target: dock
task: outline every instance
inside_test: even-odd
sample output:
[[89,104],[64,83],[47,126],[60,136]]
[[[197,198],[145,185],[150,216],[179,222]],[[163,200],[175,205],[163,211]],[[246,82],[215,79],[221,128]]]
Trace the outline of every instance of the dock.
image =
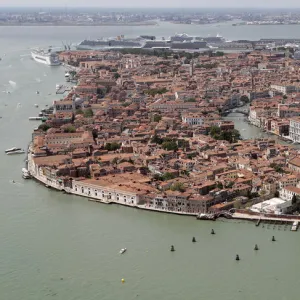
[[65,94],[63,93],[68,92],[72,90],[72,87],[70,86],[63,85],[58,89],[56,90],[56,94]]

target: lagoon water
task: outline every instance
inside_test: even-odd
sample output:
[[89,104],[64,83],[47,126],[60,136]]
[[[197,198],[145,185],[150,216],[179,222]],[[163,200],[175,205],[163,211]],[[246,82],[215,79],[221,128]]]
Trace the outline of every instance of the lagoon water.
[[[220,221],[214,222],[198,221],[194,218],[143,211],[119,206],[92,203],[83,198],[67,195],[48,189],[33,181],[21,179],[21,169],[24,165],[25,156],[6,156],[3,150],[15,146],[26,148],[31,137],[32,129],[38,126],[39,122],[28,121],[28,117],[38,115],[39,109],[56,99],[55,85],[64,81],[63,67],[51,68],[35,62],[30,58],[30,47],[61,46],[61,41],[78,42],[84,38],[105,36],[151,34],[166,36],[179,32],[201,35],[221,33],[225,38],[300,37],[300,26],[272,26],[234,27],[229,24],[194,26],[162,23],[158,26],[140,27],[0,27],[0,117],[0,171],[0,299],[11,300],[27,299],[32,300],[50,299],[69,300],[161,299],[165,300],[198,299],[251,300],[255,299],[290,300],[299,299],[300,240],[299,233],[292,233],[283,227],[255,227],[253,223]],[[241,133],[246,137],[255,136],[259,132],[240,120],[239,125],[246,129]],[[119,255],[119,250],[125,247],[129,250],[123,255]],[[240,254],[241,261],[235,262],[235,254]],[[176,249],[174,253],[168,251],[173,243]],[[276,236],[277,242],[271,243],[272,234]],[[260,251],[253,250],[255,244],[259,245]],[[193,236],[197,238],[197,244],[191,242]],[[217,235],[209,234],[213,227]],[[123,277],[126,283],[121,283]]]

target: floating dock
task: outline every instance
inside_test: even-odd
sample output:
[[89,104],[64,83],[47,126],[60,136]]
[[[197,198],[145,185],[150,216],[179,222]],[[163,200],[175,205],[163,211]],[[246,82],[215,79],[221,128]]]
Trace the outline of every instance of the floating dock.
[[70,86],[63,85],[58,89],[56,90],[56,94],[65,94],[63,93],[67,92],[71,91],[72,87]]

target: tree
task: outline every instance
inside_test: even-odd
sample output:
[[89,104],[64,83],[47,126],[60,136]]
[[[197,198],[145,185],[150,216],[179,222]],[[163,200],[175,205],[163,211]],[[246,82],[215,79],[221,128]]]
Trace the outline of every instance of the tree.
[[155,134],[152,138],[151,141],[151,143],[160,144],[162,144],[163,143],[163,139],[159,137],[159,136]]
[[110,151],[114,151],[120,148],[121,146],[121,144],[114,142],[110,143],[106,143],[106,144],[104,148],[106,150]]
[[117,79],[121,76],[120,75],[119,73],[115,73],[114,76],[115,79]]
[[90,108],[89,108],[85,110],[84,113],[84,117],[88,118],[93,117],[94,113],[93,115],[93,110]]
[[178,149],[177,143],[174,141],[166,141],[162,143],[162,148],[165,150],[170,151],[174,150],[172,151],[177,151]]
[[214,54],[217,56],[224,56],[224,52],[220,51],[218,51]]
[[82,109],[78,109],[75,111],[75,115],[81,115],[79,114],[83,115],[84,113]]
[[295,193],[292,198],[292,205],[295,205],[297,202],[297,197]]
[[184,192],[185,190],[184,184],[180,182],[179,182],[172,184],[173,185],[169,188],[173,191],[175,191]]
[[76,132],[76,128],[72,125],[70,125],[68,126],[64,129],[65,134],[66,133],[72,133]]
[[162,118],[162,116],[160,115],[155,114],[153,118],[154,123],[155,122],[159,122]]
[[52,127],[48,124],[46,123],[42,123],[44,124],[39,125],[38,129],[41,130],[43,130],[45,132],[50,128]]
[[217,182],[216,187],[216,188],[221,189],[223,189],[223,184],[221,182]]
[[245,103],[249,103],[250,101],[248,96],[244,95],[242,95],[240,99],[241,101]]
[[172,179],[176,178],[175,177],[175,175],[171,173],[167,172],[162,175],[162,180],[165,181]]
[[190,98],[189,98],[183,101],[186,102],[196,102],[196,99],[192,97]]

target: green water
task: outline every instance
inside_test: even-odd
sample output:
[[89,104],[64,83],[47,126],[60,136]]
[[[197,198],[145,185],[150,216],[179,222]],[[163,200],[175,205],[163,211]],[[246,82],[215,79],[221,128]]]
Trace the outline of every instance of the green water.
[[[258,228],[252,223],[198,221],[192,217],[176,216],[144,211],[118,206],[92,203],[83,198],[67,195],[48,189],[33,181],[21,179],[21,169],[24,165],[25,156],[6,156],[3,150],[15,146],[27,147],[32,131],[39,123],[28,121],[28,117],[37,115],[40,110],[34,107],[35,102],[42,108],[54,99],[55,84],[63,82],[63,69],[44,66],[32,61],[28,55],[30,46],[59,44],[61,40],[70,40],[79,34],[79,39],[90,34],[87,29],[23,28],[0,28],[0,55],[3,59],[0,63],[0,134],[0,242],[0,300],[37,300],[46,299],[69,300],[104,300],[161,299],[165,300],[198,299],[223,299],[228,300],[251,299],[294,300],[299,299],[300,233],[292,233],[282,227]],[[167,27],[160,29],[164,32],[183,32],[184,28]],[[125,247],[129,250],[123,255],[119,255],[119,250]],[[235,254],[240,254],[241,261],[235,262]],[[173,253],[169,251],[172,243],[177,250]],[[271,243],[272,234],[276,236],[277,242]],[[253,250],[255,244],[259,245],[260,251]],[[217,235],[209,234],[213,227]],[[113,26],[110,36],[118,29]],[[198,243],[191,243],[193,235]],[[145,27],[131,30],[144,31]],[[1,93],[2,89],[12,94]],[[123,277],[126,283],[121,283]]]

